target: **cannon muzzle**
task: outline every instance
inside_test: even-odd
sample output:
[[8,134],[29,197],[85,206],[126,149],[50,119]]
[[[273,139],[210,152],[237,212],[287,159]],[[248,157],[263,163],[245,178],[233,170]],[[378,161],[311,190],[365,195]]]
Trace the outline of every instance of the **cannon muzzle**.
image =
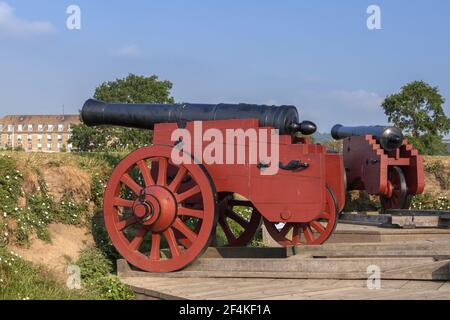
[[242,104],[126,104],[109,104],[98,100],[90,99],[83,106],[81,114],[82,121],[88,126],[109,125],[115,125],[133,128],[148,129],[152,130],[155,124],[162,123],[177,123],[180,127],[184,127],[186,122],[195,121],[229,120],[234,119],[258,119],[261,127],[272,127],[279,130],[280,134],[293,134],[299,132],[305,135],[313,134],[317,129],[315,124],[309,121],[299,122],[299,116],[296,106],[273,106]]
[[381,146],[384,150],[389,151],[395,150],[401,146],[403,142],[404,138],[402,131],[399,128],[386,126],[366,126],[348,127],[338,124],[333,127],[331,132],[333,139],[339,140],[354,136],[359,136],[372,135]]

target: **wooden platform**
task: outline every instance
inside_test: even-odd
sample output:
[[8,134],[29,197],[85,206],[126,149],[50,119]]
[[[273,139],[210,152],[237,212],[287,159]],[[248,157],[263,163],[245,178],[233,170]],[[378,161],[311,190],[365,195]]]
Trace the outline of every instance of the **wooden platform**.
[[393,280],[381,281],[381,290],[368,290],[366,280],[339,280],[271,279],[263,279],[229,278],[225,279],[217,278],[210,279],[200,278],[189,278],[183,279],[148,276],[144,278],[131,277],[122,279],[136,292],[137,299],[148,300],[162,299],[167,300],[189,299],[198,300],[240,300],[244,299],[259,300],[342,300],[380,299],[384,300],[429,299],[450,300],[450,282],[431,282],[400,280]]
[[[370,226],[347,225],[341,224],[331,242],[321,246],[305,246],[290,248],[211,248],[199,259],[183,271],[165,274],[151,274],[132,269],[124,260],[118,261],[118,275],[136,292],[138,299],[346,299],[450,299],[450,238],[450,230],[440,229],[389,229]],[[380,269],[381,289],[371,290],[367,288],[368,268],[375,266]]]

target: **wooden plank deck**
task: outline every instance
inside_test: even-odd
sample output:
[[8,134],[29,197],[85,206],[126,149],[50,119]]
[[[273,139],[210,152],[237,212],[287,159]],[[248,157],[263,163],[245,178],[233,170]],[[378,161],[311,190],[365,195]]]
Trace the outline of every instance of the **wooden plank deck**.
[[[204,256],[183,271],[166,274],[153,274],[134,270],[123,260],[118,260],[118,273],[124,283],[128,284],[136,293],[138,299],[253,300],[350,300],[354,299],[403,300],[425,299],[450,300],[450,229],[389,229],[370,226],[340,225],[334,240],[322,246],[306,246],[291,248],[274,248],[208,249]],[[370,264],[380,267],[381,289],[371,290],[367,286],[367,268]]]
[[267,300],[317,300],[387,299],[392,300],[415,299],[427,299],[450,300],[450,282],[387,280],[381,280],[381,289],[369,290],[365,280],[345,280],[263,279],[250,279],[238,278],[216,279],[194,278],[180,279],[155,277],[131,277],[121,279],[137,293],[138,299],[152,299],[225,300],[258,299]]

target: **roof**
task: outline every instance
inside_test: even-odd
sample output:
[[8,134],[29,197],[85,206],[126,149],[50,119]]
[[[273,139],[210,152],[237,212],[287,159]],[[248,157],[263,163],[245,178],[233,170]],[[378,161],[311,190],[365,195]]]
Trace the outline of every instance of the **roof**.
[[7,125],[12,125],[23,124],[21,125],[34,124],[76,124],[80,123],[79,115],[7,115],[0,119],[0,124]]

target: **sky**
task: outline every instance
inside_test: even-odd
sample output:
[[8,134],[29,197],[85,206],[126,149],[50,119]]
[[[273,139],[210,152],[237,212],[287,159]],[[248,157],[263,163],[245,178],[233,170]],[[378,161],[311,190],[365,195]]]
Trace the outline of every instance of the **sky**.
[[[445,111],[450,114],[450,0],[400,0],[392,1],[370,0],[302,0],[208,0],[183,1],[179,0],[73,0],[69,1],[39,0],[0,0],[0,114],[46,114],[63,113],[77,113],[85,101],[93,95],[95,87],[105,81],[124,77],[129,73],[157,76],[174,84],[172,94],[177,102],[206,103],[253,103],[298,106],[301,119],[316,121],[320,132],[328,132],[334,124],[357,125],[388,124],[380,105],[386,95],[398,92],[403,85],[414,80],[423,80],[438,88],[447,101]],[[66,28],[67,8],[76,4],[81,10],[81,30],[70,30]],[[379,5],[381,16],[381,30],[369,30],[367,26],[369,5]]]

